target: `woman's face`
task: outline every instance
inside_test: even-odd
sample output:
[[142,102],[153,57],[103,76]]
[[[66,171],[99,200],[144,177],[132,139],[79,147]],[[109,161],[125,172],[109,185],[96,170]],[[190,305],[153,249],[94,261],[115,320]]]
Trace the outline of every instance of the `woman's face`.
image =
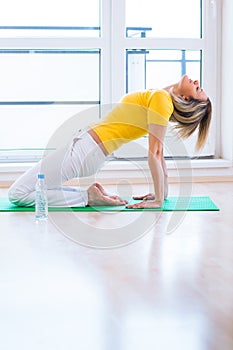
[[179,95],[188,100],[190,98],[198,99],[201,100],[205,101],[209,98],[208,97],[203,89],[201,88],[198,80],[192,80],[186,75],[184,75],[178,83],[176,87],[174,92]]

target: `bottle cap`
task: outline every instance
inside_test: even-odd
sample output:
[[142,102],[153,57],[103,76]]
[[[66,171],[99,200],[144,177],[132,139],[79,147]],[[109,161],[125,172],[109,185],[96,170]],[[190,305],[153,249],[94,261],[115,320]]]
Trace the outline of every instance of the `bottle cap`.
[[44,174],[38,174],[38,179],[44,179],[45,175],[44,177]]

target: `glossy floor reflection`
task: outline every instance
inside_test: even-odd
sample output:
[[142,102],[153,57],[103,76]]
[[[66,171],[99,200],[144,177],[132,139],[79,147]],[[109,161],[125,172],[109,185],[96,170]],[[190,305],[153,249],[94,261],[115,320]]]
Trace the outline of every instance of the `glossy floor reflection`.
[[[145,234],[135,242],[116,249],[94,249],[80,245],[63,235],[59,227],[59,213],[51,213],[48,223],[35,224],[33,213],[1,213],[0,270],[0,348],[6,350],[65,350],[156,350],[178,349],[183,350],[231,350],[233,346],[233,202],[233,183],[216,184],[194,184],[193,195],[209,195],[220,208],[220,212],[190,212],[180,217],[172,232],[168,233],[168,227],[171,223],[173,213],[159,213],[147,212],[147,216],[142,218],[144,225],[153,222]],[[133,231],[133,222],[138,219],[138,213],[122,213],[118,216],[100,213],[79,213],[79,219],[87,225],[86,235],[90,227],[100,227],[111,235],[113,227],[126,227]],[[176,185],[171,185],[171,191],[175,194],[177,189]],[[64,224],[69,228],[69,217],[66,216]],[[6,190],[0,190],[1,195],[5,195]]]

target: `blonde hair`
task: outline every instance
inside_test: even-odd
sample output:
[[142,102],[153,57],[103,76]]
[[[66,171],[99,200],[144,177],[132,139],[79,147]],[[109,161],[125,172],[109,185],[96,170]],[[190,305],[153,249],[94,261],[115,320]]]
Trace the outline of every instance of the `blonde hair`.
[[196,150],[200,150],[204,145],[206,141],[209,131],[212,114],[212,106],[211,102],[209,98],[205,101],[192,98],[186,100],[180,96],[173,93],[173,89],[171,89],[170,94],[172,98],[174,109],[173,113],[170,120],[175,123],[175,127],[178,131],[179,137],[186,138],[193,134],[198,127],[198,137],[196,145]]

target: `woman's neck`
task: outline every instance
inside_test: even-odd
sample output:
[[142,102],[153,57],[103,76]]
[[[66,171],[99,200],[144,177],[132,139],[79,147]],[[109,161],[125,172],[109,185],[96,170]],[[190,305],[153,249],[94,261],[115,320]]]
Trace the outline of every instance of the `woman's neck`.
[[164,88],[163,89],[167,91],[168,92],[169,92],[171,88],[176,88],[177,84],[174,84],[170,85]]

